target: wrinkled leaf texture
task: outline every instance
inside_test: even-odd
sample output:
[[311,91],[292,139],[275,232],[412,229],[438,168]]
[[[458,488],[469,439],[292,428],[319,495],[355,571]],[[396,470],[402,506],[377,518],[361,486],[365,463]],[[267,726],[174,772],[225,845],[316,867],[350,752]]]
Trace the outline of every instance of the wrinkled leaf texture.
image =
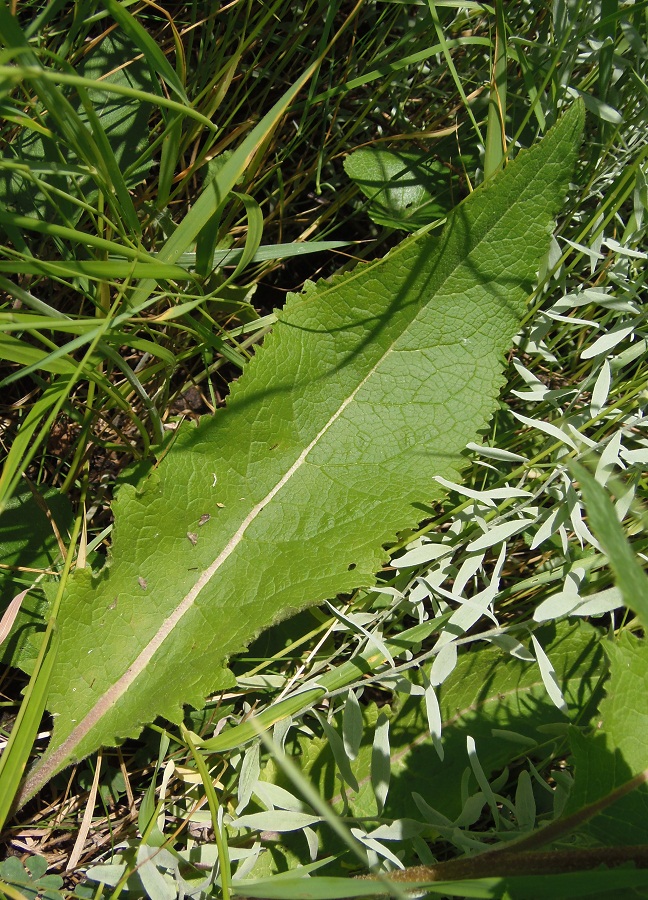
[[582,812],[588,817],[577,830],[604,845],[635,845],[648,843],[648,708],[646,702],[648,687],[648,644],[628,634],[622,634],[615,643],[607,642],[602,645],[610,661],[610,678],[606,685],[606,699],[601,703],[595,733],[588,735],[574,728],[570,736],[575,767],[575,781],[565,812],[567,816]]
[[224,661],[269,625],[311,604],[370,583],[386,556],[383,546],[422,517],[417,504],[440,495],[433,476],[457,478],[465,447],[489,421],[502,380],[502,356],[515,334],[571,173],[582,128],[583,108],[577,103],[539,144],[528,150],[453,212],[441,238],[408,238],[386,256],[290,297],[274,330],[233,389],[227,408],[196,428],[188,428],[139,490],[122,486],[115,504],[115,529],[110,564],[97,574],[79,570],[70,582],[60,613],[61,640],[48,706],[56,718],[51,745],[22,791],[23,800],[68,763],[138,732],[158,715],[178,723],[184,703],[199,707],[209,693],[233,683]]

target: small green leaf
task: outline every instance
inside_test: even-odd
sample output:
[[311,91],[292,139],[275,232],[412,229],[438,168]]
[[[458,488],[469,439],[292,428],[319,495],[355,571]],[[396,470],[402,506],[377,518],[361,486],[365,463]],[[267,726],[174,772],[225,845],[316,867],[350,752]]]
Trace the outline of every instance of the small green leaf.
[[319,721],[335,759],[338,771],[345,783],[354,791],[358,791],[359,787],[350,764],[350,759],[345,750],[344,742],[334,726],[315,711],[315,713]]
[[299,830],[322,821],[321,817],[314,815],[300,812],[285,810],[273,810],[267,812],[263,812],[242,816],[234,820],[233,827],[240,828],[246,828],[263,831],[268,830],[280,832],[289,832]]
[[344,749],[349,759],[353,760],[356,758],[362,738],[363,724],[361,708],[355,692],[350,690],[344,707],[343,718],[343,739]]
[[346,173],[357,185],[370,202],[369,215],[378,224],[412,231],[446,215],[451,205],[451,177],[449,169],[440,162],[420,153],[373,148],[361,148],[346,158],[344,164]]
[[384,714],[380,714],[376,723],[372,748],[371,765],[371,781],[378,808],[378,813],[382,814],[388,794],[391,774],[391,759],[389,735],[389,718]]
[[[57,875],[45,875],[48,867],[47,860],[41,856],[33,856],[28,858],[24,865],[16,856],[10,856],[0,863],[0,890],[4,891],[13,900],[23,898],[29,900],[63,900],[63,895],[60,890],[63,886],[63,879]],[[7,886],[17,889],[15,894],[7,890]]]

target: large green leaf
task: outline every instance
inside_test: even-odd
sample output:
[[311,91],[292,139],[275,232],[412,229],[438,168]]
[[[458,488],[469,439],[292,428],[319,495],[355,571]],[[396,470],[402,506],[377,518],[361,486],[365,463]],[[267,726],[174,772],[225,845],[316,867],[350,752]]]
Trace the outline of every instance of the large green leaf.
[[[610,661],[610,673],[605,700],[601,704],[595,733],[589,736],[574,730],[571,737],[575,766],[575,783],[565,814],[573,820],[573,829],[585,831],[589,837],[608,845],[648,844],[648,704],[648,643],[623,632],[615,643],[607,642],[604,646]],[[648,580],[617,516],[608,494],[582,466],[572,462],[572,473],[578,478],[586,505],[589,523],[610,559],[610,564],[627,605],[635,610],[644,627],[648,616],[646,605]]]
[[78,571],[68,588],[60,613],[61,640],[49,707],[56,716],[51,746],[23,790],[23,797],[37,790],[54,772],[98,747],[135,734],[158,714],[179,722],[184,702],[200,707],[207,693],[232,683],[224,661],[264,628],[304,606],[369,583],[386,556],[383,545],[421,516],[416,505],[440,493],[433,477],[457,478],[464,448],[489,421],[502,380],[502,356],[515,332],[571,173],[583,120],[582,105],[575,105],[541,143],[524,154],[454,211],[440,240],[408,238],[386,257],[291,297],[272,335],[234,388],[227,409],[196,429],[186,430],[140,490],[122,488],[115,506],[115,534],[111,564],[95,576]]
[[[574,816],[574,828],[607,845],[648,844],[648,743],[648,644],[627,635],[622,635],[617,643],[604,645],[610,660],[610,673],[605,700],[601,703],[596,732],[591,737],[574,730],[571,736],[575,768],[575,782],[565,812],[566,816]],[[585,824],[579,824],[579,814]]]

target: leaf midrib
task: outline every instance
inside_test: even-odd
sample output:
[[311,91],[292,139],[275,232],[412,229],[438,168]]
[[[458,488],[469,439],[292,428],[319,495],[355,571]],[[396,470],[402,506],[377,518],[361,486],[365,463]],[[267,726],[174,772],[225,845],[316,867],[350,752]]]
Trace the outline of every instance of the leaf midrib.
[[[359,392],[394,350],[395,345],[427,306],[428,302],[418,308],[369,371],[329,418],[327,422],[263,499],[252,508],[232,537],[210,566],[203,570],[192,588],[182,599],[120,678],[114,682],[51,755],[46,754],[34,778],[26,781],[23,793],[29,794],[30,781],[44,784],[73,753],[80,742],[120,699],[143,672],[150,661],[194,604],[196,599],[239,545],[247,530],[267,505],[303,466],[309,454],[353,401]],[[434,296],[438,296],[445,285],[463,265],[468,257],[475,253],[501,223],[501,218],[495,218],[488,229],[483,229],[478,239],[464,255],[445,273],[435,289]],[[362,277],[385,262],[384,257],[360,268],[349,276],[345,283],[352,283],[356,277]],[[418,236],[405,241],[390,253],[391,260],[407,251],[422,238]],[[530,178],[518,195],[514,206],[519,205],[532,188],[535,178]],[[488,215],[488,207],[484,206],[471,224],[475,232],[482,217]],[[448,235],[457,213],[453,211],[446,227]],[[335,283],[319,294],[320,298],[338,287]],[[307,296],[303,302],[310,301]]]

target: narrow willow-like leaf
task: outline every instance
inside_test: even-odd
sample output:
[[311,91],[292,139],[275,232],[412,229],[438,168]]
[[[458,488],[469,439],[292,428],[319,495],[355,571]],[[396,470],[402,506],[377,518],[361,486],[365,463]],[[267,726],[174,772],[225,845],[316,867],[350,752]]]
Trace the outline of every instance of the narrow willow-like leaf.
[[574,106],[540,144],[523,154],[454,212],[441,239],[408,239],[384,258],[291,297],[270,337],[233,390],[227,409],[199,427],[186,430],[140,490],[122,487],[115,505],[115,537],[109,566],[96,575],[81,570],[72,580],[60,614],[61,643],[49,703],[56,720],[50,748],[22,791],[25,798],[72,760],[133,734],[159,714],[179,722],[184,702],[200,707],[209,692],[233,683],[224,662],[264,628],[303,607],[369,583],[386,556],[383,546],[421,517],[417,504],[440,493],[433,476],[456,479],[465,447],[489,421],[502,380],[502,356],[515,333],[571,172],[583,118],[581,104]]
[[[481,769],[490,780],[519,757],[521,750],[543,746],[549,735],[565,727],[566,719],[548,697],[537,665],[511,657],[505,650],[485,645],[461,654],[456,668],[438,692],[440,729],[445,758],[440,759],[430,732],[427,711],[419,696],[410,696],[392,712],[390,722],[390,787],[383,815],[387,820],[418,818],[413,794],[425,799],[449,824],[460,815],[463,805],[461,779],[470,763],[466,738],[471,735],[477,746]],[[335,759],[326,737],[309,737],[294,731],[287,741],[286,752],[300,758],[302,772],[321,796],[326,796],[334,811],[362,819],[376,816],[378,811],[372,784],[373,734],[380,711],[373,703],[363,707],[363,733],[361,745],[351,768],[361,790],[355,794],[340,791],[335,774]],[[556,626],[546,626],[537,633],[555,665],[559,686],[567,701],[571,721],[579,721],[596,691],[604,666],[599,633],[584,623],[569,625],[563,622]],[[285,780],[270,763],[262,777],[287,788]],[[322,835],[324,853],[336,852],[328,836]],[[473,777],[466,788],[472,793],[479,788]],[[414,852],[412,846],[402,861],[407,865]],[[436,821],[426,816],[424,821]]]

